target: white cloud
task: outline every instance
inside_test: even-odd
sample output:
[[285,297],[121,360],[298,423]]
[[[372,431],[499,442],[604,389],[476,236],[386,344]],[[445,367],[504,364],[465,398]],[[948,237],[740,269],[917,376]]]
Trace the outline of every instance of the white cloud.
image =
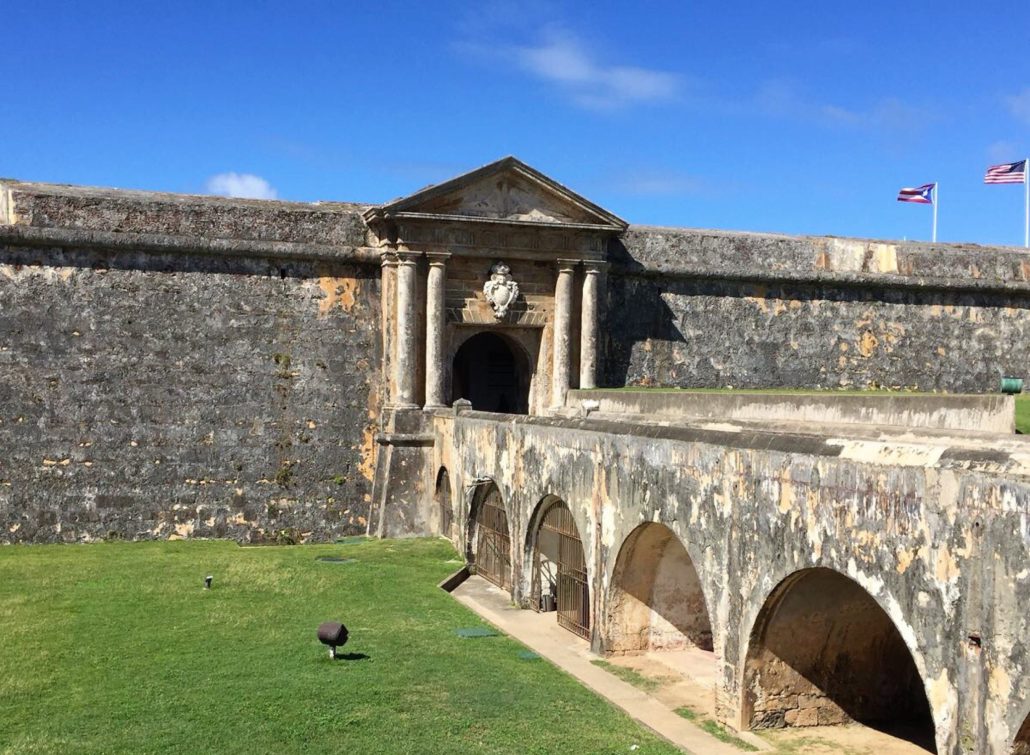
[[884,98],[865,108],[855,109],[833,104],[821,104],[808,99],[791,80],[773,79],[761,85],[754,99],[756,106],[768,116],[791,118],[829,125],[869,127],[897,131],[913,130],[913,126],[934,118],[933,114],[922,108],[906,103],[895,97]]
[[513,47],[511,51],[518,66],[537,77],[561,87],[567,91],[576,105],[593,109],[617,109],[628,105],[668,101],[676,98],[681,84],[680,77],[673,73],[632,66],[607,65],[598,61],[576,37],[562,31],[550,30],[544,34],[544,40],[538,45]]
[[1019,93],[1005,98],[1006,105],[1014,117],[1030,125],[1030,87],[1026,87]]
[[256,175],[244,173],[224,172],[210,177],[204,186],[207,193],[235,198],[276,199],[277,193],[267,180]]

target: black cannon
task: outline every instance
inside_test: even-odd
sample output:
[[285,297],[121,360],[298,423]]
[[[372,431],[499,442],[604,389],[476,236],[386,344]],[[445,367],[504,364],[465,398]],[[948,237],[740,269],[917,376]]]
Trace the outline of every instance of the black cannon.
[[342,646],[347,642],[349,634],[347,629],[342,623],[330,621],[326,621],[319,625],[317,632],[318,638],[321,643],[329,647],[330,658],[335,659],[337,648]]

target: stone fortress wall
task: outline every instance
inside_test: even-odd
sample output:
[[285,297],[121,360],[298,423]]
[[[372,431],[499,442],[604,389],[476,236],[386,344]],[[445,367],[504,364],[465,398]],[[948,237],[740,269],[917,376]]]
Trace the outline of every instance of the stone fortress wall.
[[[366,531],[376,450],[375,434],[386,395],[382,268],[360,205],[222,199],[4,181],[0,194],[0,541],[74,541],[113,537],[225,536],[242,540],[323,539]],[[1030,256],[1015,250],[632,227],[608,249],[601,385],[636,384],[757,387],[911,387],[992,393],[1002,373],[1023,376],[1030,361]],[[547,310],[546,285],[556,274],[542,271],[527,288],[534,307]],[[454,278],[471,291],[479,286],[468,261],[452,262]],[[447,298],[463,298],[453,283]]]
[[0,237],[0,541],[52,542],[107,538],[230,537],[245,541],[321,540],[365,530],[373,467],[380,367],[378,255],[364,252],[365,230],[357,205],[303,205],[7,183],[1,190],[6,214]]
[[1002,375],[1026,376],[1030,353],[1030,255],[1023,250],[962,245],[884,242],[824,237],[798,237],[680,229],[631,227],[608,253],[611,263],[608,306],[610,314],[606,352],[607,384],[757,388],[780,387],[883,388],[976,393],[996,392]]

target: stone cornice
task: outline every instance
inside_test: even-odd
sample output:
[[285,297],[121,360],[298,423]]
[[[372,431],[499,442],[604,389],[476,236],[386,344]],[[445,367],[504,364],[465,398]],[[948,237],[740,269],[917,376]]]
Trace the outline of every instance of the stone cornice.
[[209,238],[190,236],[50,228],[15,225],[0,225],[0,244],[36,248],[85,249],[102,251],[230,257],[339,262],[379,265],[381,250],[375,248],[257,240]]

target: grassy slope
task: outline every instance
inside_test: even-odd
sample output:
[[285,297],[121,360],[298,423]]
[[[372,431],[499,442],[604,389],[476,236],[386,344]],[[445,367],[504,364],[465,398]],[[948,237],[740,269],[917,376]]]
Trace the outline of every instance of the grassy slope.
[[[434,585],[456,567],[454,551],[443,541],[421,540],[280,548],[241,548],[227,542],[197,542],[5,547],[0,554],[0,752],[348,752],[352,753],[605,752],[671,753],[675,751],[544,661],[519,659],[520,645],[506,637],[459,639],[452,630],[483,623]],[[313,634],[319,621],[337,617],[350,627],[352,640],[343,650],[368,655],[368,659],[331,662]],[[353,557],[356,561],[342,565],[315,561],[323,553]],[[214,574],[214,590],[202,590],[203,575]]]
[[1030,395],[1016,396],[1016,406],[1015,419],[1017,432],[1030,435]]

